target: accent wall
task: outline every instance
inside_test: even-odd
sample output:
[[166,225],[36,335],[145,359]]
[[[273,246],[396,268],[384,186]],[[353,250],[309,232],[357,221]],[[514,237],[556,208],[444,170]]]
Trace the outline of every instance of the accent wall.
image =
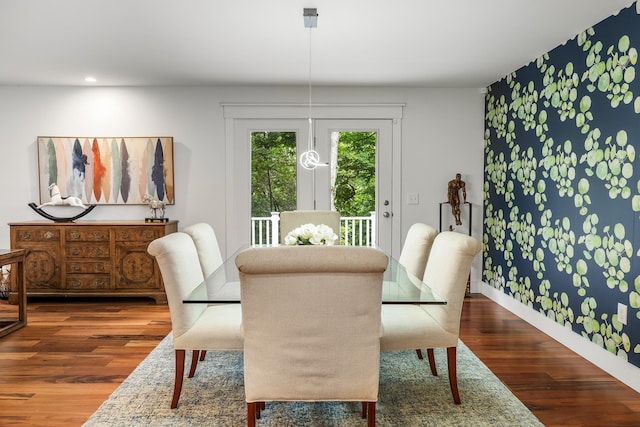
[[484,224],[483,280],[491,286],[634,365],[640,368],[640,166],[636,151],[640,149],[640,73],[638,59],[640,48],[640,7],[637,3],[606,19],[488,87],[485,104]]

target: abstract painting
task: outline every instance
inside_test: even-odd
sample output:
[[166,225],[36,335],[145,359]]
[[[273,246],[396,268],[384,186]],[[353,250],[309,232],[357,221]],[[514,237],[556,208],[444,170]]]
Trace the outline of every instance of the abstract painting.
[[147,194],[167,204],[175,204],[173,161],[173,137],[55,137],[51,136],[37,138],[38,153],[40,202],[44,203],[51,199],[49,187],[56,183],[63,197],[70,196],[78,197],[86,204],[109,204],[126,205],[147,204],[142,200]]

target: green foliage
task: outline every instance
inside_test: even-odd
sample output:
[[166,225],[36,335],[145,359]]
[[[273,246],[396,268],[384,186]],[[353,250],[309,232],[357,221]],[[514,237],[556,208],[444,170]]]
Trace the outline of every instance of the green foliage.
[[[271,213],[297,209],[296,189],[297,175],[296,132],[253,132],[251,136],[252,164],[251,199],[253,216],[268,217]],[[371,211],[375,210],[376,163],[376,142],[377,136],[375,132],[341,132],[338,144],[338,160],[336,181],[332,193],[336,209],[344,216],[369,216]]]
[[270,212],[278,212],[296,209],[297,202],[296,195],[296,132],[254,132],[251,136],[251,160],[252,164],[251,173],[251,192],[252,216],[270,216]]
[[375,210],[376,163],[375,165],[376,132],[341,132],[338,147],[338,163],[334,194],[334,201],[336,209],[344,216],[369,216],[371,211]]

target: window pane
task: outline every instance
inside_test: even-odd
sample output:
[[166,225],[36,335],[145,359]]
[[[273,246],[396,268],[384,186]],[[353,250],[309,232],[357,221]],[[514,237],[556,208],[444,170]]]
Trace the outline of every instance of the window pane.
[[271,132],[259,131],[251,133],[251,195],[252,217],[269,217],[272,212],[278,212],[296,209],[296,132]]

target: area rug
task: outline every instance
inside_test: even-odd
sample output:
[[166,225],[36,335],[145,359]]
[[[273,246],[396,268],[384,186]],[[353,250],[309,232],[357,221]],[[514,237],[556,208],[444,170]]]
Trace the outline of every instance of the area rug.
[[[382,352],[379,396],[376,418],[378,426],[542,426],[540,422],[460,340],[458,348],[458,382],[462,405],[453,404],[448,381],[445,350],[435,350],[439,376],[432,376],[426,359],[419,360],[414,351]],[[240,427],[246,425],[246,404],[244,399],[242,352],[209,352],[204,362],[200,362],[195,377],[185,380],[179,404],[175,411],[169,408],[173,389],[174,357],[170,334],[149,355],[100,407],[83,426],[89,427],[180,426],[221,426]],[[360,417],[361,404],[354,402],[309,403],[274,403],[269,403],[257,423],[258,427],[329,426],[365,426],[367,422]]]

